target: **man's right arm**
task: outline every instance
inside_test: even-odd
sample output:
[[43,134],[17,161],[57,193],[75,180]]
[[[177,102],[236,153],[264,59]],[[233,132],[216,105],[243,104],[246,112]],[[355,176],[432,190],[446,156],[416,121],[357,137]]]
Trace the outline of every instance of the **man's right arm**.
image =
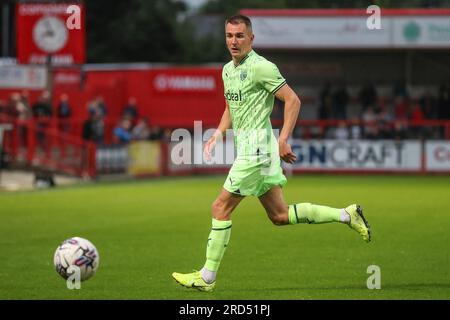
[[210,158],[211,154],[211,152],[213,149],[218,139],[222,140],[226,133],[227,129],[231,128],[231,117],[228,103],[226,100],[226,106],[220,122],[218,127],[211,138],[210,138],[206,144],[204,150],[205,155],[206,154],[207,158]]
[[215,138],[220,138],[226,135],[226,130],[231,128],[231,117],[228,103],[229,102],[225,101],[226,105],[225,109],[218,127],[213,135],[217,137]]

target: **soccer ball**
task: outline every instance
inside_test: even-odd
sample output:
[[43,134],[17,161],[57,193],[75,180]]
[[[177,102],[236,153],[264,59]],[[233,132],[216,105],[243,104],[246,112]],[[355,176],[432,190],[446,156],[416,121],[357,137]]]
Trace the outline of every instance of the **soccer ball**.
[[65,279],[66,279],[74,273],[73,267],[68,268],[72,266],[78,267],[80,271],[80,280],[83,281],[88,279],[94,275],[99,265],[99,254],[96,248],[89,240],[78,237],[74,237],[64,241],[56,250],[54,257],[54,265],[58,273]]

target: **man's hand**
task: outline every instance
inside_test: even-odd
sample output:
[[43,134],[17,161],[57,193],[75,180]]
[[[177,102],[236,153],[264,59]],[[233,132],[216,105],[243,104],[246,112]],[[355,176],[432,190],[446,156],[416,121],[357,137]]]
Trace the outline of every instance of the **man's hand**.
[[216,145],[217,137],[216,135],[213,135],[207,142],[204,147],[204,154],[207,161],[210,161],[211,159],[211,155],[212,151]]
[[295,154],[293,153],[290,145],[287,141],[283,140],[279,140],[279,154],[282,160],[288,163],[292,163],[291,164],[295,162],[297,158]]

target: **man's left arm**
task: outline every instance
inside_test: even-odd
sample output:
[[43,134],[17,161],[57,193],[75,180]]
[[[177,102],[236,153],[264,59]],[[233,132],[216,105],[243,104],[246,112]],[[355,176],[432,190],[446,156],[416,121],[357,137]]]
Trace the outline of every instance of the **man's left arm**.
[[289,145],[288,140],[292,133],[295,127],[300,110],[301,102],[299,98],[295,92],[288,86],[290,85],[284,84],[280,89],[275,92],[275,97],[284,102],[284,122],[279,138],[279,154],[283,161],[290,163],[294,163],[296,159],[296,155],[292,151],[290,144]]

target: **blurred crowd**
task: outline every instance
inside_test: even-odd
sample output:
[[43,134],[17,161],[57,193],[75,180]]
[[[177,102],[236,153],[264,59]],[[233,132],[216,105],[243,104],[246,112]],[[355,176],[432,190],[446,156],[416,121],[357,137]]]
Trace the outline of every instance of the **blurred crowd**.
[[426,90],[417,98],[412,98],[406,87],[399,85],[393,87],[390,95],[380,95],[375,85],[369,83],[361,87],[356,94],[351,95],[345,84],[341,83],[334,86],[328,83],[324,85],[319,94],[318,99],[317,119],[323,121],[328,126],[314,126],[309,131],[297,126],[293,137],[304,138],[307,131],[309,138],[354,139],[397,139],[420,138],[442,138],[445,128],[430,121],[437,120],[450,120],[450,82],[441,85],[434,95],[430,90]]
[[[438,123],[432,126],[423,125],[424,121],[450,120],[450,81],[440,86],[434,93],[426,90],[417,98],[412,98],[405,86],[394,86],[390,95],[380,95],[375,85],[367,84],[361,87],[355,95],[355,89],[352,96],[344,83],[332,85],[327,82],[320,91],[317,101],[317,120],[323,120],[309,125],[297,126],[294,132],[294,138],[364,139],[442,138],[445,134],[445,128]],[[52,107],[50,91],[43,90],[36,101],[30,106],[29,93],[25,91],[12,93],[8,101],[0,101],[0,112],[18,119],[20,137],[25,141],[27,134],[27,121],[34,119],[38,129],[44,129],[55,123],[62,132],[74,134],[100,145],[105,143],[126,144],[134,140],[170,140],[172,130],[152,125],[148,117],[140,115],[136,97],[129,97],[120,112],[120,116],[112,117],[108,112],[108,108],[102,96],[96,96],[87,103],[86,108],[87,119],[73,119],[73,108],[68,95],[64,93],[59,96],[56,105]],[[277,119],[280,124],[283,118],[282,103],[277,102],[271,119]],[[44,143],[42,135],[38,134],[38,142]]]
[[[155,125],[151,125],[148,117],[140,116],[136,98],[134,97],[129,97],[126,105],[122,108],[120,116],[116,123],[113,124],[111,135],[113,144],[126,144],[132,141],[139,140],[160,140],[166,137],[167,131]],[[106,128],[105,130],[105,122],[108,118],[108,109],[102,96],[100,95],[87,103],[88,117],[83,123],[82,136],[84,140],[92,141],[98,144],[103,144],[105,141]]]
[[[127,103],[122,109],[119,119],[108,115],[108,108],[102,96],[98,95],[88,102],[86,107],[87,111],[87,118],[83,120],[73,119],[73,111],[72,106],[66,93],[61,94],[56,105],[52,107],[50,91],[43,90],[35,103],[30,104],[29,99],[29,91],[25,91],[12,93],[8,101],[4,101],[0,100],[0,114],[6,114],[18,120],[20,136],[24,143],[26,139],[27,125],[28,120],[35,120],[38,129],[43,129],[47,128],[51,125],[51,121],[56,119],[58,128],[61,132],[81,135],[84,140],[93,142],[97,144],[103,144],[109,140],[115,144],[126,144],[133,140],[159,140],[171,135],[171,130],[166,129],[164,130],[155,125],[151,125],[148,117],[140,116],[137,104],[136,97],[129,97]],[[81,131],[75,128],[81,120]],[[107,139],[106,135],[110,132],[113,139]],[[40,138],[41,134],[38,134],[38,140],[42,140]]]

